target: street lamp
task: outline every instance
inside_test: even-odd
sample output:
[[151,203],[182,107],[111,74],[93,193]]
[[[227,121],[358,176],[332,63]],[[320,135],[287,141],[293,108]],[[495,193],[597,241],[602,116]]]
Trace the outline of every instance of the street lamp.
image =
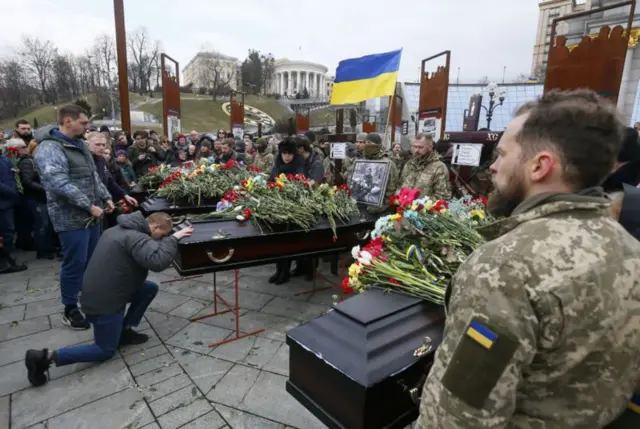
[[494,112],[497,107],[502,106],[506,97],[506,88],[500,87],[495,83],[490,83],[485,89],[489,95],[489,107],[482,105],[481,107],[485,109],[487,113],[486,112],[487,127],[490,131],[490,127]]

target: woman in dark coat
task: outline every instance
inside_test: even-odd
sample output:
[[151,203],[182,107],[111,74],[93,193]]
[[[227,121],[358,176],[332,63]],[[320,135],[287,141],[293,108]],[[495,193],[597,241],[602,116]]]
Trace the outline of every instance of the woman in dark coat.
[[55,255],[56,240],[56,236],[48,214],[46,202],[46,193],[41,183],[39,174],[36,168],[33,156],[39,145],[36,142],[32,141],[21,156],[18,164],[20,180],[23,188],[23,195],[30,212],[34,218],[34,236],[37,254],[36,255],[37,259],[54,259]]
[[[295,142],[290,137],[279,144],[279,153],[275,161],[270,180],[272,181],[281,174],[287,175],[291,174],[295,175],[304,173],[304,161],[301,156],[297,154],[297,150]],[[290,271],[291,265],[291,259],[284,259],[276,263],[276,273],[270,277],[268,281],[277,285],[283,284],[289,281],[291,275]]]

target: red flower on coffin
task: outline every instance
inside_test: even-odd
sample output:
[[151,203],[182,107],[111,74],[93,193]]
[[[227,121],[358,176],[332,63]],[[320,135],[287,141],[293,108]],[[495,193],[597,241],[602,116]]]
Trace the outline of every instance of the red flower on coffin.
[[439,200],[431,207],[430,212],[433,213],[438,213],[442,210],[444,209],[448,209],[448,204],[446,201],[442,200]]
[[250,219],[252,214],[251,210],[247,208],[247,209],[244,210],[244,216],[245,220],[249,220]]
[[393,284],[398,285],[401,283],[396,279],[394,278],[388,278],[387,281]]
[[349,285],[349,277],[344,277],[341,284],[341,289],[343,293],[348,294],[348,295],[353,294],[354,291],[353,290]]
[[248,168],[247,169],[252,172],[261,172],[261,169],[257,167],[253,166],[248,166]]

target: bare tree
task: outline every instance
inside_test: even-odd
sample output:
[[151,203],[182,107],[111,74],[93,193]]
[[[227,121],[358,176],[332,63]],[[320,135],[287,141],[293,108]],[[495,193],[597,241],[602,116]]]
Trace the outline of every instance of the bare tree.
[[218,95],[223,95],[231,89],[231,83],[237,79],[237,64],[233,61],[216,52],[205,53],[199,60],[203,63],[198,69],[199,73],[197,80],[200,85],[205,87],[210,95],[212,95],[214,100],[217,99]]
[[23,47],[20,53],[24,66],[28,69],[34,82],[38,85],[41,92],[40,97],[40,102],[50,101],[48,94],[49,81],[51,80],[51,70],[54,59],[57,55],[57,50],[51,41],[42,41],[38,38],[34,38],[23,36]]
[[21,64],[14,59],[3,61],[0,62],[0,118],[13,117],[17,115],[20,109],[27,107],[34,103],[35,99],[35,91],[29,86],[27,77]]
[[142,96],[144,92],[148,92],[151,97],[153,97],[151,78],[155,71],[157,74],[157,60],[160,54],[160,45],[159,41],[152,41],[149,36],[147,29],[143,27],[130,34],[127,43],[135,67],[134,71],[137,75],[137,79],[140,84],[139,92]]

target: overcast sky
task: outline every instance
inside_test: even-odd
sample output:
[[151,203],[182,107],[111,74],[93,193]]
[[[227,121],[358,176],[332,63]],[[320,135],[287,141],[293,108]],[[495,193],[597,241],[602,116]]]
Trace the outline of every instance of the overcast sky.
[[[460,67],[460,82],[473,83],[484,76],[501,82],[505,65],[507,81],[523,73],[529,76],[538,14],[537,0],[319,0],[125,0],[125,18],[128,31],[146,25],[151,36],[161,41],[166,53],[180,62],[181,68],[201,49],[213,49],[244,60],[250,48],[271,53],[277,58],[301,59],[325,64],[333,75],[339,60],[403,48],[400,75],[401,81],[416,81],[421,60],[447,49],[452,51],[451,81],[455,83]],[[52,41],[64,52],[83,53],[101,33],[114,34],[113,0],[0,0],[1,23],[0,55],[5,55],[20,45],[21,34],[27,34]]]

